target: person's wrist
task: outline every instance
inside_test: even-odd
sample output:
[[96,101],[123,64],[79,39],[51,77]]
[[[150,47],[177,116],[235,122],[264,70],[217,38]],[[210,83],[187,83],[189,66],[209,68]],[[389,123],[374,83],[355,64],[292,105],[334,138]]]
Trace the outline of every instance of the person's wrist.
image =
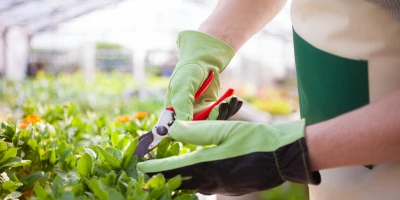
[[319,170],[320,168],[317,163],[315,158],[316,158],[314,141],[315,137],[315,127],[311,126],[306,126],[305,129],[305,135],[306,143],[308,147],[309,151],[309,159],[311,170]]
[[209,35],[222,41],[230,46],[231,46],[234,51],[235,52],[239,50],[240,46],[239,46],[235,43],[235,39],[233,38],[228,34],[222,31],[218,28],[209,26],[200,26],[197,31]]
[[309,151],[309,157],[311,169],[314,171],[319,170],[326,169],[334,167],[333,163],[336,162],[332,157],[328,159],[326,155],[332,155],[331,149],[332,149],[330,142],[325,138],[323,133],[329,131],[325,125],[325,122],[322,122],[305,127],[305,133],[306,143],[308,147]]

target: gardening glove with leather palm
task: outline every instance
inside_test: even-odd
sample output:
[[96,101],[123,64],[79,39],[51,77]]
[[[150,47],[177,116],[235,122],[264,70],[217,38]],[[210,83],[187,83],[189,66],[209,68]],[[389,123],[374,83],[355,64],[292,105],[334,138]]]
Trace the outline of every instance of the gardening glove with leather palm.
[[[174,108],[178,120],[192,120],[194,114],[196,114],[204,109],[217,100],[219,89],[220,91],[220,79],[219,75],[228,64],[234,55],[234,51],[229,45],[218,39],[203,33],[195,31],[184,31],[178,34],[177,43],[179,51],[179,60],[171,77],[164,103],[166,108],[170,107]],[[194,100],[194,95],[211,72],[214,72],[214,77],[210,85],[204,93],[199,98],[195,103]]]
[[249,193],[273,188],[287,181],[305,184],[319,184],[321,180],[319,172],[312,172],[309,165],[308,151],[304,136],[305,121],[301,120],[288,123],[269,126],[269,125],[232,121],[198,121],[194,122],[177,120],[171,127],[169,136],[178,141],[198,145],[216,145],[211,147],[199,150],[186,154],[163,159],[157,159],[139,163],[136,168],[150,175],[161,173],[168,179],[178,175],[189,178],[183,181],[180,188],[194,190],[204,194],[242,195]]

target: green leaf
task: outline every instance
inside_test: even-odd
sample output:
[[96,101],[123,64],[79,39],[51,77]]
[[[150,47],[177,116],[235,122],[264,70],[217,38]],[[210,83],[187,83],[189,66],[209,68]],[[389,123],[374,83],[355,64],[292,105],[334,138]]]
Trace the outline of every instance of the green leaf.
[[71,155],[72,149],[68,149],[64,151],[63,151],[60,157],[59,162],[64,162],[67,158],[73,156]]
[[149,198],[152,199],[157,199],[164,194],[165,190],[152,189],[149,194]]
[[161,189],[165,187],[165,180],[163,176],[161,175],[163,174],[158,174],[154,176],[150,178],[150,179],[146,184],[145,186],[148,188],[153,188],[161,190]]
[[149,195],[149,193],[148,193],[142,189],[142,187],[139,182],[135,182],[134,185],[135,190],[134,191],[134,196],[136,200],[147,200]]
[[170,191],[176,190],[181,184],[182,182],[182,178],[179,174],[178,176],[176,176],[168,180],[167,184]]
[[124,156],[133,155],[133,154],[137,147],[138,143],[138,139],[137,138],[131,141],[130,142],[128,147],[124,149],[126,150],[122,151],[124,152],[123,155]]
[[161,198],[158,199],[160,200],[171,200],[171,195],[168,193],[164,193],[161,197]]
[[56,152],[53,148],[53,150],[51,150],[49,161],[49,163],[53,164],[53,166],[56,162]]
[[32,161],[30,160],[21,160],[20,163],[15,164],[11,167],[27,166],[30,165]]
[[5,161],[3,162],[4,164],[0,166],[0,172],[7,170],[9,168],[19,164],[22,162],[22,159],[18,157],[11,157],[9,158]]
[[114,186],[116,179],[116,175],[114,171],[110,171],[112,172],[110,173],[105,176],[100,178],[100,179],[104,185],[111,187],[115,187]]
[[85,177],[86,176],[90,176],[92,173],[93,167],[93,163],[92,158],[88,153],[84,153],[78,162],[78,170],[81,175]]
[[125,135],[118,143],[117,148],[122,151],[126,151],[125,150],[123,150],[127,148],[129,143],[132,141],[132,136],[129,134]]
[[60,141],[58,144],[57,149],[57,153],[60,155],[62,155],[63,152],[67,150],[68,146],[66,142],[64,141]]
[[34,188],[35,195],[40,199],[47,199],[48,194],[47,193],[40,185],[35,185]]
[[67,192],[63,192],[60,199],[63,200],[75,200],[74,194],[70,191],[65,191]]
[[2,129],[6,129],[7,126],[9,126],[8,123],[4,122],[1,122],[1,127]]
[[6,133],[6,135],[11,136],[13,136],[14,135],[16,131],[15,126],[8,125],[7,123],[3,122],[2,123],[2,128],[5,129]]
[[4,179],[2,180],[6,180],[8,179],[16,182],[20,182],[17,176],[16,177],[16,173],[12,171],[11,171],[6,174],[0,174],[0,177]]
[[112,146],[115,146],[113,147],[117,146],[117,145],[119,141],[119,133],[116,131],[111,134],[111,138]]
[[94,160],[97,156],[95,152],[90,148],[84,148],[85,153],[89,154]]
[[121,193],[125,196],[127,196],[128,188],[129,183],[135,181],[132,178],[128,177],[124,171],[121,171],[120,175],[118,177],[116,187],[120,193]]
[[99,146],[96,146],[98,151],[99,151],[102,156],[104,156],[105,161],[114,169],[120,169],[121,167],[119,161],[114,157]]
[[37,146],[38,146],[37,141],[33,139],[29,139],[27,143],[28,145],[31,149],[36,150]]
[[126,150],[123,155],[121,163],[123,169],[126,169],[127,168],[129,163],[133,156],[132,156],[138,144],[138,140],[136,139],[132,141],[131,141],[128,148]]
[[83,194],[84,190],[84,188],[82,184],[77,184],[75,185],[74,185],[71,191],[75,196],[79,196]]
[[112,171],[111,169],[105,166],[99,165],[100,164],[96,165],[94,169],[97,171],[94,173],[98,176],[105,176]]
[[60,196],[61,193],[62,195],[63,189],[63,184],[64,186],[62,178],[60,176],[56,176],[53,181],[53,182],[51,186],[52,191],[54,196],[56,197]]
[[21,158],[17,157],[12,157],[10,158],[4,162],[3,162],[4,164],[0,166],[0,172],[6,170],[11,167],[17,167],[21,166],[30,165],[31,163],[31,161],[29,160],[22,160]]
[[4,200],[14,200],[19,198],[22,194],[23,193],[17,192],[13,192],[11,193],[4,198]]
[[4,141],[0,141],[0,151],[8,150],[7,149],[7,145]]
[[167,154],[169,154],[173,156],[175,156],[179,155],[180,149],[180,145],[177,143],[176,143],[172,145],[168,151]]
[[17,190],[17,188],[23,185],[23,184],[19,182],[16,182],[10,180],[3,182],[1,185],[2,189],[8,191],[10,193],[11,193]]
[[130,172],[131,171],[136,170],[136,166],[138,161],[138,157],[135,155],[136,156],[131,156],[131,159],[130,157],[129,162],[125,169],[126,172]]
[[121,151],[114,147],[108,147],[104,150],[107,152],[112,155],[112,156],[118,160],[120,160],[122,156],[122,155]]
[[17,148],[11,147],[9,147],[4,154],[0,159],[0,163],[2,163],[11,157],[15,157],[17,154]]
[[172,138],[170,137],[167,137],[163,138],[160,142],[157,147],[157,158],[164,158],[164,157],[171,142]]
[[136,166],[138,159],[138,157],[136,156],[131,156],[127,165],[125,169],[124,169],[127,175],[132,178],[136,179],[138,178],[137,169],[136,171]]
[[110,189],[108,192],[108,199],[113,200],[125,200],[124,196],[116,190],[114,189]]
[[23,185],[19,189],[18,187],[18,191],[24,191],[29,188],[33,187],[34,184],[44,176],[44,172],[42,171],[37,171],[30,175],[24,177],[21,181]]
[[108,198],[108,194],[100,185],[100,184],[99,180],[93,179],[90,180],[86,179],[85,180],[86,184],[87,184],[95,196],[96,197],[101,200],[107,200]]

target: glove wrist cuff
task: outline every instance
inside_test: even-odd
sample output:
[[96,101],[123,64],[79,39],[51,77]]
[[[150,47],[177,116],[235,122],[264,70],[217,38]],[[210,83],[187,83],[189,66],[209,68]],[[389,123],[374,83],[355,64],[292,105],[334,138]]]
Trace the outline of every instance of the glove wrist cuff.
[[290,144],[284,146],[278,149],[274,152],[277,165],[280,174],[283,180],[303,184],[307,184],[318,185],[321,181],[321,177],[319,171],[312,171],[309,160],[308,149],[304,137],[303,137]]
[[235,54],[235,52],[232,47],[223,41],[210,35],[201,32],[189,30],[179,32],[176,42],[179,50],[179,61],[184,63],[196,61],[200,61],[219,68],[220,72],[227,66]]

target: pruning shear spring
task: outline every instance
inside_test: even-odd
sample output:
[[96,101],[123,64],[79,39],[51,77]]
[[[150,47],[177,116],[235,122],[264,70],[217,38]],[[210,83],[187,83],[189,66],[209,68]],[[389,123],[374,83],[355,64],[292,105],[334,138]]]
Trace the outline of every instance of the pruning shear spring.
[[[169,135],[169,130],[176,118],[176,115],[173,108],[164,108],[156,124],[152,129],[152,130],[147,133],[143,135],[139,138],[139,143],[133,155],[137,155],[139,160],[140,159],[159,144],[161,140]],[[234,91],[232,88],[229,88],[220,98],[205,110],[195,115],[193,118],[194,121],[199,120],[203,120],[207,119],[209,115],[213,108],[219,104],[224,100],[229,97],[233,95]],[[195,93],[194,100],[195,101],[202,95],[211,83],[214,76],[214,72],[210,72],[209,76],[207,78],[203,83],[197,92]]]

